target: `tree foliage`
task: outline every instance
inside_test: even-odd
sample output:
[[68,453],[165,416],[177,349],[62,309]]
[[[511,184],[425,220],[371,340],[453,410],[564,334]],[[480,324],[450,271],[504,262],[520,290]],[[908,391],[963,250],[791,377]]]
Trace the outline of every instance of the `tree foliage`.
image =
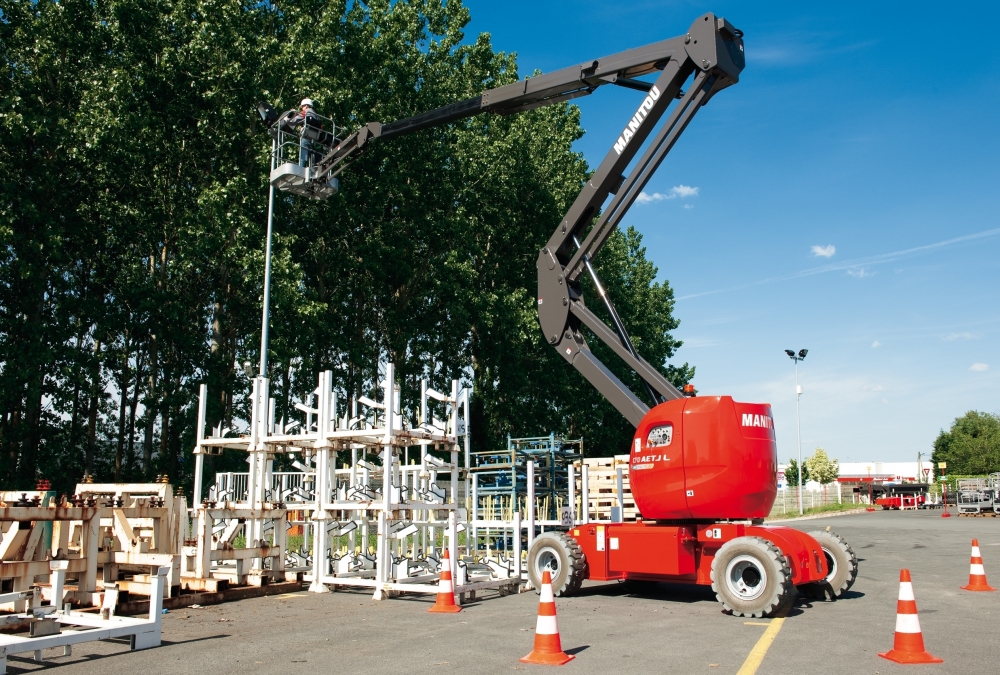
[[[459,0],[300,0],[253,4],[225,0],[0,0],[0,51],[6,69],[0,81],[0,330],[0,483],[25,488],[42,475],[66,492],[86,471],[104,479],[133,480],[164,472],[177,481],[189,480],[198,384],[210,386],[209,425],[246,427],[249,381],[244,364],[258,362],[269,144],[252,111],[260,99],[288,109],[306,94],[347,130],[372,120],[391,121],[518,80],[516,57],[494,50],[487,33],[466,40],[469,13]],[[511,116],[482,116],[376,145],[341,176],[341,193],[320,204],[280,193],[276,199],[269,370],[278,418],[291,419],[323,370],[333,369],[343,396],[371,395],[379,363],[394,362],[407,401],[414,400],[422,377],[442,388],[455,376],[472,384],[475,449],[495,448],[507,434],[535,435],[552,430],[586,437],[590,453],[621,453],[633,431],[541,338],[535,312],[535,256],[589,175],[587,164],[571,145],[583,135],[577,107],[561,104]],[[694,375],[691,366],[666,366],[677,349],[672,291],[646,259],[640,236],[632,229],[616,234],[595,262],[641,352],[680,385]],[[245,467],[236,456],[215,461],[215,469]],[[618,373],[641,392],[633,374]]]
[[838,459],[830,459],[826,451],[821,448],[816,448],[813,454],[803,461],[804,473],[808,474],[809,479],[825,485],[834,481],[839,477],[840,471]]
[[[789,487],[798,487],[799,483],[799,466],[797,460],[790,459],[785,472],[785,476],[786,482]],[[803,461],[801,472],[803,485],[808,482],[811,478],[807,461]]]
[[[935,469],[936,475],[982,475],[1000,471],[1000,415],[969,410],[964,416],[956,418],[949,431],[942,430],[935,440],[932,455],[932,465]],[[939,462],[946,462],[948,467],[944,470],[937,469]]]

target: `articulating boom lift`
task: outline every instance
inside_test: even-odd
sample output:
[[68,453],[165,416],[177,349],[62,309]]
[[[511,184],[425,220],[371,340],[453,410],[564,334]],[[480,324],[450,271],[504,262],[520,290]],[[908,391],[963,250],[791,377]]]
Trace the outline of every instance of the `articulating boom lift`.
[[[742,32],[712,13],[698,17],[685,35],[492,89],[479,96],[388,124],[369,123],[342,140],[333,137],[320,160],[310,162],[305,184],[294,191],[317,198],[327,197],[339,174],[376,139],[387,139],[483,113],[511,114],[586,95],[609,83],[645,93],[641,103],[538,257],[538,314],[545,339],[637,428],[630,454],[630,478],[633,495],[643,519],[635,523],[582,524],[565,533],[549,531],[536,537],[528,553],[529,578],[538,589],[543,569],[550,569],[556,594],[572,593],[587,579],[711,584],[725,609],[743,617],[771,615],[791,600],[793,586],[815,597],[839,597],[851,587],[857,574],[857,557],[841,538],[829,532],[804,533],[786,527],[762,526],[776,496],[776,448],[770,405],[737,403],[729,396],[693,396],[693,390],[682,393],[638,353],[590,264],[696,113],[719,91],[736,83],[745,64]],[[652,409],[595,357],[580,330],[584,325],[641,377]],[[615,327],[607,326],[585,306],[579,277],[590,273]],[[276,134],[278,117],[263,103],[260,114]],[[635,79],[654,73],[652,81]]]

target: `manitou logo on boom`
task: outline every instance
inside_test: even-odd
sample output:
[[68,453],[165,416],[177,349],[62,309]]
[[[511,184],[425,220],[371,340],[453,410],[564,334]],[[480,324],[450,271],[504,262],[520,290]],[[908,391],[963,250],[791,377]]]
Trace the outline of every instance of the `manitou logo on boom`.
[[771,416],[746,413],[742,413],[742,426],[749,427],[761,427],[771,429],[773,428],[773,421]]
[[650,90],[648,95],[639,107],[637,111],[624,130],[622,134],[614,145],[614,148],[618,155],[622,153],[629,143],[651,110],[655,101],[660,97],[660,92],[654,84]]

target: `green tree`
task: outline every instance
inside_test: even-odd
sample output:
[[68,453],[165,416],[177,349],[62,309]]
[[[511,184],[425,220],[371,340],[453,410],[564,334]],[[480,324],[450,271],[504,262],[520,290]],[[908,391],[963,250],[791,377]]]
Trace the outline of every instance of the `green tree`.
[[[797,460],[790,459],[785,472],[785,476],[786,482],[789,487],[798,487],[799,473],[799,468]],[[810,480],[810,475],[808,461],[803,461],[802,470],[802,480],[804,484]]]
[[830,459],[825,450],[821,448],[817,448],[811,456],[804,460],[803,466],[810,479],[816,481],[821,484],[825,485],[834,481],[839,477],[839,462],[835,459]]
[[937,467],[939,462],[947,462],[946,474],[963,475],[980,475],[1000,471],[1000,415],[976,411],[969,411],[963,416],[955,419],[949,431],[942,430],[935,440],[931,460],[937,476],[942,472]]
[[[242,364],[258,362],[269,143],[253,112],[259,99],[289,109],[307,94],[346,131],[373,120],[390,122],[519,80],[515,56],[494,50],[488,33],[465,39],[470,13],[459,0],[299,0],[287,3],[243,3],[231,0],[0,0],[0,158],[6,169],[0,177],[0,485],[25,488],[42,476],[67,493],[85,471],[102,480],[140,480],[164,472],[176,482],[189,482],[198,384],[209,385],[208,424],[243,429],[247,425],[249,381]],[[477,449],[501,446],[506,435],[535,435],[551,430],[587,437],[589,453],[611,454],[625,450],[633,430],[541,337],[535,311],[535,257],[590,174],[573,143],[582,136],[579,109],[565,103],[510,116],[484,115],[375,145],[341,176],[341,193],[321,204],[279,193],[276,200],[269,368],[279,419],[291,420],[325,368],[337,372],[341,398],[373,393],[380,363],[395,362],[407,403],[415,400],[421,377],[440,390],[454,377],[474,385],[474,442]],[[680,385],[694,374],[689,365],[667,365],[678,347],[671,289],[648,261],[638,233],[616,232],[595,262],[642,355]],[[641,395],[641,384],[602,346],[594,345],[603,360]],[[209,460],[215,469],[242,470],[244,458],[233,454]]]

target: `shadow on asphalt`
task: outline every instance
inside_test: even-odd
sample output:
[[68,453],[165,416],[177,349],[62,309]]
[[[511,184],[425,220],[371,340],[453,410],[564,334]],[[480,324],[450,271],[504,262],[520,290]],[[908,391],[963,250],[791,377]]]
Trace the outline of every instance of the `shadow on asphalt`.
[[[120,656],[130,653],[130,651],[117,651],[106,653],[94,653],[79,655],[74,654],[69,656],[55,655],[46,655],[45,660],[40,663],[35,661],[33,657],[25,657],[18,655],[8,655],[8,666],[14,666],[19,662],[29,669],[23,671],[18,668],[18,672],[26,672],[46,669],[73,662],[92,662]],[[181,645],[231,637],[229,634],[219,634],[184,640],[161,640],[161,646]],[[114,644],[129,648],[131,640],[127,636],[106,639],[99,641],[106,644]]]
[[568,649],[563,650],[566,654],[573,655],[579,654],[579,653],[584,651],[590,647],[590,645],[583,645],[581,646],[575,647]]

